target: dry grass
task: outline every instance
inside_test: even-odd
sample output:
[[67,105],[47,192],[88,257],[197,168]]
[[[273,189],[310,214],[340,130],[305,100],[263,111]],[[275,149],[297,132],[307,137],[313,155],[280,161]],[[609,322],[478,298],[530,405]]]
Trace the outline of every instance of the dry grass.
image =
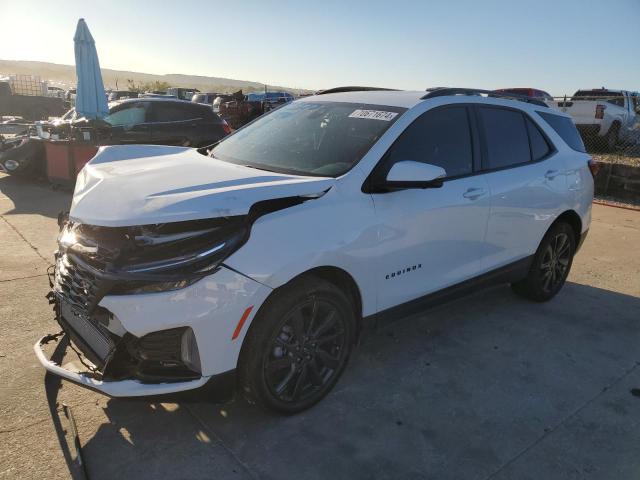
[[620,164],[640,167],[640,155],[631,155],[624,152],[622,153],[592,153],[593,159],[599,162],[605,163]]

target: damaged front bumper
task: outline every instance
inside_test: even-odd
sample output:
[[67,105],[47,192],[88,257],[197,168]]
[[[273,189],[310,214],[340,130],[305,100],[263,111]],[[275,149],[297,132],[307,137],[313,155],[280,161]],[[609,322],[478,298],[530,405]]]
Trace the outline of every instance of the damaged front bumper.
[[[221,266],[218,271],[185,288],[163,292],[103,296],[90,315],[73,316],[73,310],[63,308],[65,297],[53,292],[49,295],[59,323],[84,368],[79,368],[72,361],[63,365],[51,360],[43,347],[58,339],[50,335],[44,337],[34,345],[36,356],[45,369],[54,374],[80,385],[114,397],[128,397],[169,394],[206,387],[214,397],[220,394],[220,384],[227,388],[228,380],[236,368],[244,336],[258,307],[270,293],[271,289],[243,275]],[[243,324],[238,333],[238,323],[242,318]]]
[[205,376],[189,381],[161,383],[145,383],[135,379],[129,379],[114,381],[107,381],[90,371],[72,370],[59,365],[47,357],[42,347],[52,341],[58,341],[59,337],[52,335],[46,335],[36,342],[34,349],[37,358],[44,368],[53,374],[84,387],[95,390],[112,397],[131,397],[159,395],[196,389],[202,387],[210,381],[211,377]]

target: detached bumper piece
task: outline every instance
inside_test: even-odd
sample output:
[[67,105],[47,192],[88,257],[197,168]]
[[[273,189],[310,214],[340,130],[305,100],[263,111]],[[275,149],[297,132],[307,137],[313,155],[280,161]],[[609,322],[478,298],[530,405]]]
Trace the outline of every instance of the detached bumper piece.
[[203,386],[209,381],[209,377],[201,377],[195,380],[173,383],[157,383],[151,384],[132,379],[116,381],[109,381],[96,374],[89,372],[83,372],[66,369],[47,358],[42,348],[46,344],[53,340],[48,334],[33,345],[35,353],[42,366],[49,372],[87,388],[95,390],[112,397],[131,397],[155,395],[159,395],[195,389]]

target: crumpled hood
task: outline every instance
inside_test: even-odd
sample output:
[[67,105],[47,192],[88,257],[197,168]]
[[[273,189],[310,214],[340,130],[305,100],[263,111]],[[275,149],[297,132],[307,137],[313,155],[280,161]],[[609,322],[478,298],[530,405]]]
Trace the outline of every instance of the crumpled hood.
[[98,153],[79,173],[70,212],[70,219],[86,224],[113,227],[163,223],[246,214],[254,203],[263,200],[294,196],[318,194],[330,188],[336,180],[332,178],[296,176],[269,172],[232,164],[204,156],[191,148],[144,145],[101,147]]

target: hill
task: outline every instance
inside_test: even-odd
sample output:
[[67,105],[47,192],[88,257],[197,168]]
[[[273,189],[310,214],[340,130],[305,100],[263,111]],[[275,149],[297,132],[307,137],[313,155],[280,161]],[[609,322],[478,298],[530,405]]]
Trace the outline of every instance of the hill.
[[[241,89],[245,92],[264,90],[264,83],[219,77],[178,74],[171,74],[159,75],[137,72],[115,70],[102,68],[103,80],[106,88],[112,88],[127,89],[127,80],[132,79],[136,84],[150,82],[166,82],[175,87],[192,87],[204,92],[210,91],[217,92],[232,92]],[[46,80],[70,86],[76,83],[75,66],[44,62],[30,61],[0,60],[0,76],[12,74],[37,75]],[[268,85],[269,90],[284,90],[295,94],[302,93],[309,93],[308,90],[287,87]]]

